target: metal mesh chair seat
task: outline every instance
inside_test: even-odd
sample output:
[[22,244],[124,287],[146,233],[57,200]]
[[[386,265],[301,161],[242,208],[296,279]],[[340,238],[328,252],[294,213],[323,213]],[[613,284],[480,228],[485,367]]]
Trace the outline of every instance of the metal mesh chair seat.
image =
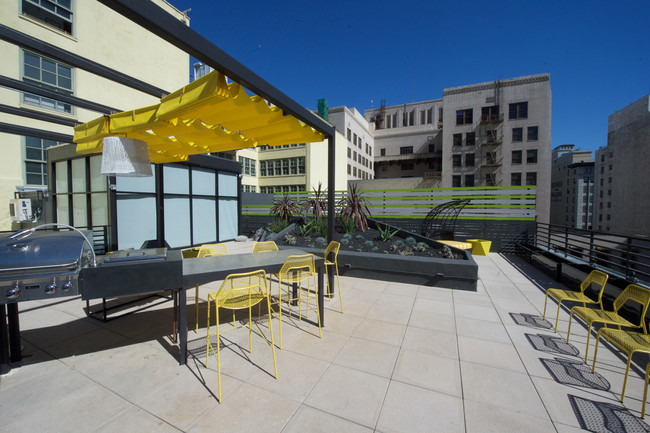
[[[219,290],[208,295],[207,333],[206,340],[206,369],[209,365],[210,352],[216,356],[218,364],[218,394],[219,402],[222,403],[221,392],[221,342],[220,337],[223,332],[230,332],[247,326],[246,325],[236,326],[235,314],[236,310],[248,310],[249,346],[249,353],[252,352],[252,336],[253,332],[261,337],[271,346],[273,355],[275,374],[277,380],[277,367],[271,317],[270,299],[266,281],[266,274],[264,270],[260,270],[247,273],[233,274],[226,277]],[[256,305],[260,307],[265,300],[267,301],[268,325],[270,340],[256,327],[252,327],[252,307]],[[220,331],[219,309],[233,310],[233,327],[228,331]],[[216,343],[210,342],[210,316],[211,304],[214,304],[216,323]],[[258,311],[258,317],[260,312],[261,307]],[[216,353],[214,346],[216,344]]]
[[[581,283],[579,292],[575,291],[550,288],[546,291],[543,316],[545,318],[547,303],[549,296],[557,300],[558,304],[554,331],[557,332],[557,328],[559,317],[560,308],[563,301],[579,302],[585,306],[588,304],[598,304],[601,310],[603,309],[602,300],[602,296],[605,285],[609,276],[601,271],[593,270],[588,275]],[[585,294],[586,289],[592,286],[592,284],[597,287],[598,291],[597,300],[593,300],[586,295]]]
[[[612,325],[617,326],[619,330],[623,327],[637,329],[642,328],[645,334],[647,331],[644,319],[650,302],[650,291],[634,284],[629,284],[614,301],[614,308],[612,311],[604,310],[597,310],[579,306],[572,308],[569,321],[567,340],[568,344],[570,335],[572,319],[574,314],[584,320],[588,326],[587,342],[585,352],[585,362],[587,362],[589,346],[589,342],[591,334],[591,328],[594,323],[599,323],[605,325]],[[641,307],[640,319],[638,324],[633,323],[623,317],[619,313],[620,309],[628,302],[638,303]]]

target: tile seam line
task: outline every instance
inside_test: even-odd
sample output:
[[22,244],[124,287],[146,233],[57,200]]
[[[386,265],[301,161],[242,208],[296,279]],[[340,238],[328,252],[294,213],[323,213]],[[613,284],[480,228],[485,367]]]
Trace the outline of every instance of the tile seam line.
[[[533,380],[530,372],[522,357],[518,348],[508,332],[508,336],[523,366],[527,376],[545,410],[549,420],[553,425],[556,432],[558,432],[555,422],[546,403],[543,398],[540,391]],[[503,267],[503,264],[495,262],[491,259],[492,262],[508,280],[526,300],[530,303],[527,297],[525,297],[518,285],[513,280]],[[494,307],[496,306],[486,286],[486,291],[489,298]],[[503,260],[508,263],[508,266],[513,267],[505,258],[500,252],[499,257]],[[500,314],[499,318],[504,328],[506,326]]]

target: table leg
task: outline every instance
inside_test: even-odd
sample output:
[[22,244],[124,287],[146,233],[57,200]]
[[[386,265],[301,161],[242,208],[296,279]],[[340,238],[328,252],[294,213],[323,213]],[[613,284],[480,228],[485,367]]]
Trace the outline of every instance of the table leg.
[[324,294],[325,290],[324,285],[323,271],[323,267],[318,267],[318,295],[319,311],[321,327],[325,327],[324,318]]
[[180,365],[185,365],[187,361],[187,340],[188,336],[187,317],[186,292],[185,288],[183,287],[179,289],[179,300],[178,317],[179,323],[180,357],[179,361]]
[[15,363],[22,361],[21,343],[20,332],[19,318],[18,303],[7,304],[7,309],[9,332],[9,340],[10,362]]
[[5,374],[10,371],[9,358],[9,349],[8,332],[6,311],[6,307],[4,304],[0,306],[0,374]]

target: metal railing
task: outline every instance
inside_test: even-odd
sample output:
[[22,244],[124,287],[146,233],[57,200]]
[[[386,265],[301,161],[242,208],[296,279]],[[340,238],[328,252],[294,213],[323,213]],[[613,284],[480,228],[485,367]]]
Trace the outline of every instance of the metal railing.
[[559,256],[570,261],[587,264],[590,266],[620,277],[632,282],[642,282],[650,285],[650,239],[646,238],[621,236],[614,234],[541,223],[536,223],[534,239],[534,246]]

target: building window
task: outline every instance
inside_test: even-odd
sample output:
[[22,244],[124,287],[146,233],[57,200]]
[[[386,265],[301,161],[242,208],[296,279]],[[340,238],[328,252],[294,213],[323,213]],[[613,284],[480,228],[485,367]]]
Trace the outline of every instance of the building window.
[[494,129],[487,129],[486,132],[486,139],[487,143],[491,143],[489,144],[496,143],[498,140],[497,131]]
[[511,186],[520,186],[521,184],[522,178],[521,173],[511,173]]
[[[23,81],[30,83],[46,89],[68,95],[73,95],[73,80],[71,67],[47,58],[25,51],[23,54]],[[43,108],[71,114],[73,113],[72,105],[52,99],[27,93],[23,93],[23,103],[39,106]]]
[[347,150],[347,156],[350,160],[351,156],[351,148],[348,147]]
[[485,176],[485,186],[495,186],[495,178],[493,174],[487,173]]
[[481,120],[484,121],[497,121],[499,117],[499,107],[497,104],[496,106],[492,106],[482,107],[482,111]]
[[515,142],[521,142],[523,139],[523,128],[517,127],[519,128],[512,128],[512,141]]
[[475,154],[473,153],[469,153],[465,154],[465,165],[469,167],[473,167],[475,164]]
[[357,162],[357,153],[355,150],[353,153],[353,161]]
[[452,176],[452,187],[461,187],[461,176],[459,175],[456,175]]
[[522,151],[520,150],[515,150],[517,151],[512,151],[512,156],[511,163],[514,164],[521,164],[522,162]]
[[351,173],[351,166],[349,163],[347,166],[347,174],[350,175]]
[[405,163],[401,164],[401,170],[404,171],[413,170],[414,168],[414,164],[412,163]]
[[53,140],[42,139],[34,137],[24,137],[25,141],[25,162],[26,184],[31,185],[48,186],[47,175],[47,149],[53,145],[60,144]]
[[22,0],[22,13],[37,19],[68,34],[72,34],[73,21],[73,12],[71,4],[72,0]]
[[533,186],[535,186],[537,183],[537,173],[535,172],[527,172],[526,175],[526,185]]
[[461,167],[462,165],[462,155],[460,154],[454,154],[452,158],[454,168],[455,167]]
[[466,175],[465,176],[465,186],[468,187],[472,187],[475,185],[474,180],[474,175],[470,174]]
[[405,147],[400,147],[400,155],[405,155],[414,153],[413,152],[413,146],[403,146]]
[[474,146],[475,144],[475,133],[473,132],[469,132],[467,133],[466,134],[466,142],[465,142],[467,146]]
[[527,128],[527,140],[530,141],[537,141],[538,139],[538,126],[532,126]]
[[472,124],[473,122],[473,109],[469,108],[471,109],[457,110],[456,113],[456,124],[459,125],[468,124]]
[[518,103],[513,103],[509,104],[509,119],[524,119],[528,118],[527,112],[528,112],[528,102],[520,102]]
[[347,128],[347,140],[350,141],[351,141],[351,132],[350,128]]
[[456,133],[458,134],[453,134],[453,146],[461,146],[462,144],[462,134],[460,133]]
[[305,173],[305,157],[298,157],[296,158],[292,158],[272,160],[260,161],[260,177],[303,174]]
[[386,150],[385,148],[381,148],[380,151],[380,156],[386,156]]
[[537,163],[537,149],[530,149],[528,150],[527,151],[527,163],[529,164],[533,163]]
[[242,167],[242,171],[243,175],[256,176],[256,161],[252,159],[240,156],[239,159],[240,164],[241,163]]

